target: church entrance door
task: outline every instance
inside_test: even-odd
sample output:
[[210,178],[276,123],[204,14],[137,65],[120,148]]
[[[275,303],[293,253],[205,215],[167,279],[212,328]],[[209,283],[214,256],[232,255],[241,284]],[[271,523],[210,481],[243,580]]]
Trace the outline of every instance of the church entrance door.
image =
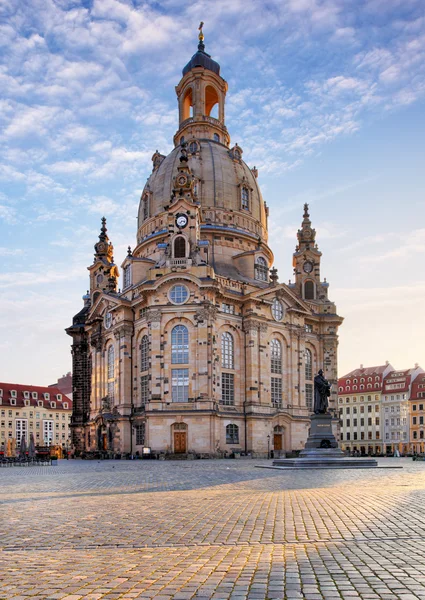
[[277,451],[281,451],[282,449],[282,434],[274,434],[274,450]]
[[186,432],[179,431],[175,431],[174,434],[174,451],[176,454],[181,453],[186,453]]

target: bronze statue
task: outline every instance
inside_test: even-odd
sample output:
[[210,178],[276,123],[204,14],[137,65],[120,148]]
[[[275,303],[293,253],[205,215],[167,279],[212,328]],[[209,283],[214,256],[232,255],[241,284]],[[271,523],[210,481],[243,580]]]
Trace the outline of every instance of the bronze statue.
[[328,380],[324,378],[322,369],[320,369],[318,373],[314,379],[314,414],[326,414],[328,407],[328,398],[330,395],[331,385]]

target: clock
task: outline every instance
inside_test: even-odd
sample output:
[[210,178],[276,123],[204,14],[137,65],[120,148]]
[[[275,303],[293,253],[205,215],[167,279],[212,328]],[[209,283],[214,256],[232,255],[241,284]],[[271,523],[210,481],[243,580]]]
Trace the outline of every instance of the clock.
[[186,227],[188,223],[188,219],[187,215],[183,214],[178,214],[175,221],[178,228],[182,229]]
[[100,284],[102,283],[104,278],[102,274],[99,273],[96,278],[97,283]]
[[313,269],[313,263],[309,261],[305,261],[307,262],[304,262],[303,269],[305,273],[311,273]]
[[304,229],[303,232],[304,238],[310,238],[312,234],[311,230],[308,228]]
[[186,185],[187,183],[187,177],[184,175],[182,175],[178,177],[177,180],[178,185],[182,187]]

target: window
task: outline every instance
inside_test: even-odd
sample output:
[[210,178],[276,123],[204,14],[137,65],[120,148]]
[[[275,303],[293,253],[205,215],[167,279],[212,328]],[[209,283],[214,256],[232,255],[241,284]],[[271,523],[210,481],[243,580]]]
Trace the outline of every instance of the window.
[[172,364],[185,364],[189,363],[189,338],[188,329],[183,325],[178,325],[173,328],[171,335],[171,360]]
[[347,441],[350,441],[350,432],[348,432],[347,431],[346,436]]
[[306,280],[304,286],[304,298],[306,299],[313,300],[315,296],[314,283],[310,280]]
[[357,407],[353,407],[353,414],[357,414]]
[[124,289],[130,286],[131,286],[132,281],[131,280],[131,263],[124,268],[123,275],[123,287]]
[[241,206],[242,210],[245,210],[249,211],[249,192],[247,188],[248,187],[243,186],[241,189]]
[[271,352],[271,372],[275,374],[282,374],[282,348],[280,342],[276,339],[272,339],[270,344]]
[[195,141],[193,141],[189,143],[189,152],[192,154],[194,154],[199,151],[199,146],[197,142]]
[[146,194],[145,194],[142,199],[142,214],[143,220],[146,220],[149,216],[149,196]]
[[284,313],[284,311],[282,303],[276,298],[273,300],[272,307],[272,314],[273,318],[277,321],[281,321],[283,317]]
[[140,348],[141,358],[141,362],[140,366],[141,372],[147,371],[149,368],[149,340],[148,335],[144,335],[141,340]]
[[229,369],[234,369],[234,344],[233,337],[229,332],[224,332],[221,339],[222,355],[222,367]]
[[114,391],[114,381],[115,363],[114,346],[110,345],[107,351],[107,376],[108,380],[107,387],[108,396],[110,401],[113,401],[115,396]]
[[136,436],[136,445],[140,445],[143,446],[145,445],[145,423],[140,423],[142,424],[138,424],[135,426]]
[[239,442],[239,429],[237,425],[233,424],[230,424],[226,426],[226,444],[238,444]]
[[356,440],[358,439],[358,435],[357,432],[354,432],[353,435],[353,439]]
[[229,304],[223,303],[221,309],[224,312],[230,314],[235,314],[235,306],[231,304]]
[[346,414],[350,414],[350,407],[348,407],[350,406],[346,407]]
[[171,288],[169,295],[170,300],[175,304],[181,304],[185,303],[189,296],[189,293],[187,288],[183,285],[176,285]]
[[47,420],[43,421],[43,440],[46,445],[50,445],[51,444],[53,440],[54,422],[49,420],[50,421]]
[[350,419],[346,419],[346,427],[350,427]]
[[234,405],[234,373],[222,373],[222,398],[221,402],[225,405]]
[[188,402],[189,384],[189,369],[172,369],[172,402]]
[[309,410],[313,410],[313,384],[306,383],[305,385],[306,397],[306,405]]
[[[305,329],[306,333],[311,333],[313,332],[313,328],[311,324],[305,324]],[[341,390],[342,392],[342,387]]]
[[272,406],[275,408],[282,408],[282,379],[278,377],[271,377],[271,396]]
[[11,398],[10,401],[10,405],[16,406],[16,398]]
[[11,389],[10,394],[12,398],[16,398],[17,397],[17,393],[16,390],[12,390]]
[[213,138],[215,142],[220,142],[220,138],[218,134],[216,133],[214,133]]
[[17,445],[19,446],[23,436],[27,442],[28,428],[28,423],[26,419],[16,419],[15,422],[15,434]]
[[183,236],[179,236],[175,238],[174,243],[174,258],[186,258],[186,241],[184,237]]
[[141,376],[141,405],[144,406],[148,403],[149,399],[149,375],[146,374]]
[[266,261],[263,257],[259,256],[256,260],[255,267],[255,279],[262,281],[268,281],[268,266]]
[[368,425],[371,426],[372,424],[372,418],[368,418]]
[[305,379],[307,380],[311,380],[313,379],[312,372],[312,355],[311,350],[307,349],[306,348],[304,353],[305,359]]
[[380,422],[380,421],[379,417],[376,417],[375,420],[375,425],[379,426]]
[[353,419],[353,426],[356,427],[357,425],[357,419]]

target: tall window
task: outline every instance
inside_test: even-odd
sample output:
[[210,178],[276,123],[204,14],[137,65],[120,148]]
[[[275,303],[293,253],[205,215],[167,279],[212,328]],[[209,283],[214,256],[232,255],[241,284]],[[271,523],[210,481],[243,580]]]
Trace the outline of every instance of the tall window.
[[255,267],[255,279],[262,281],[268,281],[268,266],[266,261],[263,257],[259,256],[256,260]]
[[235,394],[234,393],[234,373],[222,373],[222,404],[227,405],[234,405]]
[[45,445],[49,445],[52,443],[53,439],[54,426],[54,422],[50,420],[44,420],[43,423],[43,441]]
[[226,426],[226,444],[238,444],[239,442],[239,429],[237,425],[233,424],[230,424]]
[[189,340],[188,329],[182,325],[178,325],[173,328],[171,335],[171,360],[172,364],[185,364],[189,363]]
[[312,351],[307,348],[304,353],[305,361],[305,381],[306,379],[305,387],[305,393],[306,405],[309,410],[313,411],[313,384],[309,382],[311,382],[313,378]]
[[282,374],[282,348],[280,342],[276,339],[272,339],[270,344],[271,350],[271,372],[275,374]]
[[15,422],[15,434],[17,445],[20,446],[21,441],[23,436],[27,442],[28,432],[28,423],[27,419],[16,419]]
[[146,193],[143,197],[142,202],[142,208],[143,220],[146,220],[149,216],[149,197]]
[[145,423],[142,423],[135,426],[136,436],[136,445],[139,445],[144,446],[145,444]]
[[189,384],[189,369],[172,369],[172,402],[188,402]]
[[110,345],[107,352],[107,377],[108,381],[107,385],[108,391],[108,396],[110,401],[114,401],[115,373],[115,359],[114,346]]
[[130,286],[131,284],[131,266],[129,263],[124,269],[124,278],[123,285],[124,289]]
[[175,238],[174,245],[174,258],[185,258],[186,256],[186,241],[184,237],[183,236],[179,236]]
[[222,367],[229,369],[234,369],[234,344],[233,337],[230,333],[226,332],[222,334]]
[[141,372],[147,371],[149,368],[149,340],[148,335],[144,335],[142,338],[140,346],[141,358],[141,364],[140,366]]
[[249,211],[249,193],[248,189],[244,186],[241,189],[241,209]]
[[309,280],[307,280],[304,285],[304,298],[306,299],[313,300],[315,295],[314,292],[314,285],[313,281]]
[[305,379],[308,380],[312,380],[312,354],[310,350],[309,349],[305,349]]
[[272,406],[275,408],[282,408],[282,379],[279,377],[271,377],[271,396]]

